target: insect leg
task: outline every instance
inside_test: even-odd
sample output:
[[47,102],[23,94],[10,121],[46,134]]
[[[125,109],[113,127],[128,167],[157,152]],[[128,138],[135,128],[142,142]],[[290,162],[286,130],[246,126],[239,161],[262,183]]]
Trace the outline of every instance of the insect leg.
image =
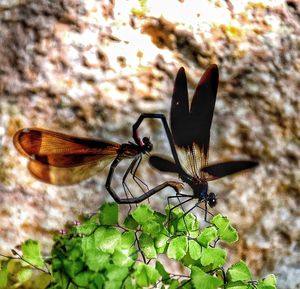
[[116,202],[120,204],[136,204],[141,202],[147,199],[151,196],[167,187],[173,188],[176,192],[177,188],[182,184],[180,182],[170,181],[164,182],[164,183],[157,186],[146,192],[142,195],[138,197],[126,198],[119,198],[118,196],[111,186],[111,179],[112,177],[110,173],[109,175],[106,184],[106,188],[114,200]]
[[105,186],[107,190],[110,194],[112,198],[113,198],[115,202],[120,203],[120,199],[121,200],[111,186],[111,183],[114,172],[117,166],[122,159],[121,160],[120,156],[117,156],[112,163],[110,167],[109,173],[108,174]]
[[[168,206],[170,206],[170,199],[175,198],[177,198],[179,202],[180,203],[170,209],[169,211],[167,223],[166,225],[169,226],[169,225],[171,221],[171,215],[173,210],[180,206],[181,206],[186,203],[193,199],[193,197],[189,195],[185,195],[177,194],[174,196],[170,196],[167,198],[168,202]],[[179,198],[189,198],[185,200],[186,201],[180,202]]]
[[127,184],[126,185],[126,180],[129,173],[129,171],[130,173],[137,162],[138,160],[138,156],[136,156],[132,161],[126,171],[123,177],[122,181],[122,185],[127,198],[128,198],[127,192],[129,192],[130,196],[133,197],[134,197],[131,192]]
[[153,188],[146,192],[142,195],[138,197],[128,200],[128,201],[133,203],[137,203],[141,202],[145,200],[151,196],[167,187],[171,187],[172,188],[177,192],[178,192],[178,188],[180,188],[182,187],[182,183],[181,182],[173,181],[167,181]]
[[144,193],[145,192],[144,188],[140,185],[143,184],[146,188],[148,191],[149,189],[147,185],[143,180],[136,176],[136,174],[138,167],[139,167],[142,160],[142,154],[140,154],[138,158],[138,161],[134,164],[136,165],[132,167],[131,173],[133,177],[133,179],[141,189],[141,191],[142,189]]
[[[210,212],[209,211],[207,206],[207,202],[206,201],[203,200],[197,203],[197,207],[203,211],[204,211],[204,220],[205,222],[210,224],[209,220],[208,222],[207,220],[207,216],[208,214],[212,216],[213,217],[214,215]],[[200,203],[202,203],[204,201],[205,207],[206,208],[202,208],[200,205]]]
[[[123,183],[122,183],[126,197],[126,198],[121,199],[117,194],[113,188],[112,189],[111,183],[115,170],[119,163],[122,159],[120,156],[117,156],[110,166],[110,168],[106,182],[106,188],[110,194],[114,201],[120,204],[129,204],[129,213],[132,209],[131,204],[134,203],[138,203],[134,201],[135,199],[124,180],[124,176],[123,179]],[[125,180],[132,167],[136,161],[136,159],[134,159],[125,173]],[[128,196],[126,188],[127,188],[131,198]]]
[[182,197],[188,198],[190,199],[183,201],[182,203],[178,202],[180,203],[176,205],[170,209],[170,213],[171,212],[178,207],[182,205],[192,199],[193,199],[193,197],[189,195],[183,195],[177,194],[174,196],[170,196],[166,199],[168,199],[168,205],[170,205],[169,200],[173,198],[177,198],[179,201],[179,198],[184,198]]
[[185,217],[194,209],[197,207],[198,207],[199,203],[198,201],[197,203],[185,212],[180,218],[183,218],[184,223],[188,233],[189,233],[189,231],[187,227],[186,220],[185,222]]
[[173,188],[177,193],[182,186],[182,183],[174,181],[167,181],[157,186],[146,192],[142,195],[138,197],[126,198],[120,198],[111,186],[111,183],[114,172],[117,166],[122,159],[120,156],[117,156],[110,166],[110,168],[106,182],[105,186],[108,191],[113,199],[114,199],[114,201],[120,204],[128,204],[139,203],[145,200],[151,196],[167,187]]

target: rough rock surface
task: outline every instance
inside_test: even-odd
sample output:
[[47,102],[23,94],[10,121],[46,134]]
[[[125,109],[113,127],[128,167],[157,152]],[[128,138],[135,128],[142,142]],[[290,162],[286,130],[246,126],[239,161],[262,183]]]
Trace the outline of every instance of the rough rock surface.
[[[299,215],[300,185],[300,3],[295,0],[254,1],[249,0],[181,1],[172,0],[124,1],[102,0],[0,1],[0,219],[1,251],[7,250],[28,238],[36,238],[49,245],[52,233],[82,213],[94,212],[102,201],[110,199],[104,187],[106,172],[77,186],[58,188],[35,181],[26,170],[26,161],[17,154],[12,144],[12,136],[18,128],[36,126],[83,136],[100,137],[123,143],[131,139],[131,127],[141,112],[160,112],[168,115],[174,77],[180,65],[186,68],[191,94],[205,68],[211,63],[218,63],[220,70],[220,85],[213,122],[210,155],[210,162],[235,157],[249,157],[259,160],[260,166],[255,171],[212,182],[210,189],[220,194],[219,204],[215,210],[229,216],[234,222],[240,233],[240,243],[231,247],[232,262],[241,258],[247,261],[258,277],[273,272],[278,276],[279,288],[300,288],[300,220]],[[150,135],[158,151],[167,150],[168,146],[158,122],[149,122],[149,129],[143,125],[143,135]],[[141,174],[155,184],[171,177],[156,174],[146,165]],[[152,204],[162,207],[166,199],[166,192],[152,198]]]

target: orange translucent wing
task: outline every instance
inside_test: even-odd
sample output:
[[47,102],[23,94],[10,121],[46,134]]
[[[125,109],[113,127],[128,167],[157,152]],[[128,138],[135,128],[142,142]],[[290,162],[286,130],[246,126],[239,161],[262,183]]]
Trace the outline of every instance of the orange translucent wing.
[[61,186],[70,185],[78,183],[87,179],[95,175],[105,168],[108,164],[112,162],[113,158],[112,156],[100,162],[96,162],[85,164],[79,166],[66,168],[56,167],[49,165],[44,164],[36,161],[29,161],[28,168],[31,174],[37,179],[46,183]]
[[72,136],[56,132],[38,128],[26,128],[16,132],[13,139],[14,145],[21,154],[29,158],[33,161],[37,161],[43,164],[64,168],[79,166],[89,163],[93,163],[97,161],[105,160],[109,155],[111,159],[116,156],[120,147],[120,145],[116,143],[104,140],[91,139]]

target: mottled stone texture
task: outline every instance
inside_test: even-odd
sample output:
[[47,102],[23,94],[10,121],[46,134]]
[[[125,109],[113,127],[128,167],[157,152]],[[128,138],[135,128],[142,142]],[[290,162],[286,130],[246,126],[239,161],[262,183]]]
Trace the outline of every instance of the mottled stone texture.
[[[300,220],[299,216],[300,182],[300,6],[298,1],[229,1],[178,1],[174,0],[154,1],[113,1],[45,0],[41,1],[0,1],[0,183],[1,251],[7,250],[28,238],[39,238],[45,246],[50,244],[52,232],[63,227],[66,222],[76,219],[79,214],[93,212],[109,196],[104,188],[105,173],[77,186],[59,188],[36,182],[26,170],[26,161],[16,153],[11,140],[13,133],[20,127],[37,126],[78,135],[106,138],[118,142],[127,142],[131,137],[131,126],[141,112],[160,112],[168,115],[174,77],[180,65],[186,68],[191,94],[205,68],[211,63],[218,63],[220,70],[220,84],[213,123],[210,156],[210,162],[237,157],[250,157],[260,161],[260,167],[251,172],[213,182],[209,188],[221,196],[216,211],[230,216],[240,233],[240,242],[230,248],[231,262],[243,258],[259,277],[272,271],[279,277],[279,288],[300,288]],[[159,124],[153,121],[142,127],[141,134],[151,136],[157,151],[167,151],[168,146]],[[141,174],[146,181],[152,184],[160,183],[162,178],[176,180],[176,176],[162,176],[154,172],[145,164]],[[162,207],[166,204],[166,192],[152,198],[152,204]]]

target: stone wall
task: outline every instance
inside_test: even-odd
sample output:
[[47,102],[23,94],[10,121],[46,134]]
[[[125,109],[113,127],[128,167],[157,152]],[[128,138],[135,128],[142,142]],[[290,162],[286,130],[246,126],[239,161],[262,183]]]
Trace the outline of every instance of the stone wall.
[[[35,181],[26,170],[26,160],[17,154],[12,144],[12,136],[17,129],[24,127],[42,127],[77,135],[103,138],[122,143],[131,140],[131,126],[142,112],[165,113],[168,117],[174,78],[179,67],[185,66],[191,94],[204,70],[210,63],[218,63],[220,71],[220,83],[212,129],[210,156],[210,162],[236,157],[253,158],[261,163],[254,171],[212,182],[209,188],[219,195],[219,203],[214,211],[227,215],[232,219],[240,234],[240,242],[231,248],[234,262],[242,257],[259,276],[273,272],[279,277],[279,288],[300,288],[300,223],[299,219],[300,169],[300,6],[298,1],[271,0],[267,1],[229,1],[168,0],[124,1],[104,0],[6,1],[0,2],[0,217],[1,251],[6,251],[28,238],[36,238],[42,241],[46,249],[51,243],[52,233],[63,227],[66,222],[76,219],[79,214],[94,212],[104,200],[111,200],[104,186],[107,171],[80,185],[69,187],[55,187]],[[156,151],[168,153],[168,145],[159,124],[153,121],[141,129],[143,135],[151,135]],[[153,185],[177,176],[159,175],[145,164],[140,174]],[[162,192],[151,199],[152,204],[162,208],[166,203],[167,192]]]

